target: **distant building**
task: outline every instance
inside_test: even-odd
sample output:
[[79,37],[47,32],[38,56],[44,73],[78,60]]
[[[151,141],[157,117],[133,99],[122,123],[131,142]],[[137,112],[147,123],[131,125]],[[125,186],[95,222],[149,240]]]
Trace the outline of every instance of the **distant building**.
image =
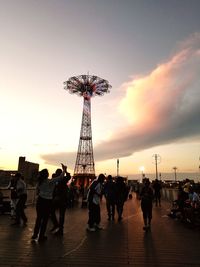
[[0,186],[3,187],[7,187],[10,181],[11,177],[15,175],[16,172],[17,174],[17,171],[7,170],[0,170]]
[[39,164],[26,161],[25,159],[27,159],[24,157],[19,157],[18,168],[18,172],[20,172],[23,176],[25,180],[25,182],[29,185],[35,185],[36,183],[37,176],[39,169]]
[[26,161],[25,159],[27,159],[24,157],[19,157],[18,165],[18,169],[16,170],[0,170],[0,186],[4,187],[8,185],[11,178],[13,176],[18,172],[19,172],[22,174],[27,185],[34,186],[36,183],[37,175],[39,171],[39,164]]

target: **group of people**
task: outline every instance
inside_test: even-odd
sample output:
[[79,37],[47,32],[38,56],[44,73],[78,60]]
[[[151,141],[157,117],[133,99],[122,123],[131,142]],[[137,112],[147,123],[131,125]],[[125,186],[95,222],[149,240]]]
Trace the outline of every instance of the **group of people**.
[[169,214],[170,217],[174,218],[178,218],[182,220],[183,221],[188,222],[194,224],[196,219],[200,220],[200,197],[194,185],[192,185],[189,179],[186,179],[184,183],[179,185],[178,191],[177,198],[174,202],[173,200],[173,205],[171,210]]
[[[68,187],[67,184],[71,178],[71,174],[67,172],[67,167],[61,163],[63,169],[57,169],[55,173],[52,175],[52,179],[48,179],[49,177],[49,173],[47,169],[44,169],[39,172],[38,181],[36,189],[37,198],[36,207],[36,215],[37,213],[34,230],[32,237],[33,240],[38,239],[39,242],[45,241],[47,239],[46,232],[47,224],[50,217],[54,227],[50,230],[55,232],[56,235],[63,235],[63,231],[65,218],[65,213],[67,206]],[[57,208],[59,212],[59,218],[57,218],[56,213]]]
[[92,182],[89,188],[88,193],[87,199],[88,203],[89,216],[87,228],[88,231],[95,231],[102,228],[100,224],[101,219],[100,210],[100,201],[102,196],[104,195],[106,200],[106,205],[108,217],[108,220],[115,220],[115,211],[117,211],[118,217],[118,221],[122,220],[123,209],[124,203],[127,199],[130,188],[125,184],[123,177],[117,177],[115,181],[111,175],[108,175],[107,180],[104,174],[100,174],[97,179]]
[[[36,202],[36,219],[33,233],[32,238],[33,240],[38,239],[38,241],[43,241],[47,239],[46,235],[46,231],[48,220],[51,219],[53,226],[51,230],[54,234],[59,235],[63,235],[63,231],[65,218],[65,212],[68,205],[70,196],[69,189],[67,184],[71,178],[71,174],[67,172],[67,167],[62,164],[62,169],[58,168],[53,175],[51,179],[49,179],[49,173],[47,169],[44,169],[39,172],[38,175],[36,190],[37,201]],[[27,193],[26,184],[23,177],[20,173],[16,173],[9,183],[8,188],[11,192],[11,218],[15,221],[10,225],[18,225],[22,224],[25,226],[28,220],[25,212],[27,197]]]
[[[41,170],[38,175],[38,180],[36,188],[37,201],[36,202],[36,218],[33,232],[32,239],[41,242],[47,240],[46,232],[48,221],[51,220],[53,226],[51,230],[55,235],[63,235],[66,208],[69,203],[69,190],[68,183],[72,176],[67,171],[67,167],[61,163],[62,168],[58,168],[53,175],[51,179],[49,179],[49,173],[47,169]],[[106,178],[104,174],[101,174],[90,184],[87,196],[88,210],[88,218],[87,231],[95,231],[102,228],[101,223],[101,216],[100,205],[103,194],[105,196],[107,213],[109,221],[114,221],[117,213],[118,222],[122,220],[123,210],[124,204],[130,193],[130,187],[125,182],[123,177],[119,176],[115,179],[109,174]],[[16,173],[8,187],[11,191],[11,207],[12,205],[11,215],[15,220],[12,225],[18,225],[22,223],[26,225],[27,221],[27,217],[24,210],[26,206],[27,194],[26,189],[26,185],[22,176],[20,173]],[[141,201],[141,208],[143,213],[144,225],[144,230],[150,228],[152,216],[152,202],[154,197],[157,205],[161,205],[160,198],[160,183],[156,180],[151,188],[149,179],[145,178],[143,181],[143,185],[139,193],[139,197]]]
[[[106,205],[108,217],[108,220],[114,220],[116,211],[118,216],[118,221],[122,221],[122,217],[124,204],[130,194],[130,188],[125,182],[123,178],[119,176],[114,180],[112,176],[108,175],[107,179],[103,174],[100,174],[98,178],[92,182],[89,188],[87,200],[88,200],[89,217],[88,221],[87,230],[92,232],[102,228],[100,224],[101,219],[100,212],[100,204],[101,196],[104,195],[106,200]],[[144,178],[140,189],[138,192],[138,197],[141,201],[141,207],[143,215],[144,225],[143,229],[146,230],[150,229],[151,225],[153,201],[155,201],[155,206],[161,206],[161,184],[157,179],[151,184],[148,178]]]

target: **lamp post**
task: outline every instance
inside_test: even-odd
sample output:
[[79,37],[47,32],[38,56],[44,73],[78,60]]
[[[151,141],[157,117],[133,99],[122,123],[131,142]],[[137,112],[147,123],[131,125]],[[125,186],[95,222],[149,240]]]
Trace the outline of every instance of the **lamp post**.
[[141,171],[142,179],[144,178],[144,170],[145,170],[144,166],[140,166],[139,170]]
[[119,175],[119,159],[117,159],[117,178]]
[[177,174],[176,176],[177,172],[176,174],[177,170],[177,167],[175,165],[173,168],[174,171],[175,183],[177,179]]
[[158,169],[157,165],[161,162],[161,158],[159,154],[154,154],[153,157],[155,161],[154,164],[155,162],[156,170],[156,179],[158,179]]

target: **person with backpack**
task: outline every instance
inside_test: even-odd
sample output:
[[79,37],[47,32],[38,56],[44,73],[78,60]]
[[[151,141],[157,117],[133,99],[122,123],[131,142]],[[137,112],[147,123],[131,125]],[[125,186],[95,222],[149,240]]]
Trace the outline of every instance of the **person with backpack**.
[[101,218],[100,211],[100,199],[102,195],[103,189],[103,184],[105,179],[105,175],[104,174],[100,174],[97,179],[94,180],[91,184],[89,188],[87,198],[89,214],[87,229],[89,231],[93,232],[97,230],[98,229],[102,229],[102,227],[100,225]]

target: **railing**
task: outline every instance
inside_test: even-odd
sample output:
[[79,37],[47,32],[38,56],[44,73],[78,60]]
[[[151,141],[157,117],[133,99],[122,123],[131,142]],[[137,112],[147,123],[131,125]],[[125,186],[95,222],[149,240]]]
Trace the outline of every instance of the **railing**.
[[[170,188],[162,188],[162,198],[170,202],[171,202],[177,199],[178,189]],[[27,205],[35,204],[36,200],[36,192],[34,187],[32,188],[27,188]],[[10,198],[10,191],[9,189],[1,188],[1,192],[4,194],[2,195],[8,197],[8,201]]]
[[[28,205],[35,204],[36,200],[36,191],[34,187],[32,188],[27,188],[27,200],[26,204]],[[10,198],[10,189],[2,188],[1,187],[1,192],[2,192],[4,197],[8,197],[8,199],[7,199],[9,202]]]
[[172,188],[162,188],[162,198],[170,202],[171,202],[177,199],[178,191],[178,189]]

